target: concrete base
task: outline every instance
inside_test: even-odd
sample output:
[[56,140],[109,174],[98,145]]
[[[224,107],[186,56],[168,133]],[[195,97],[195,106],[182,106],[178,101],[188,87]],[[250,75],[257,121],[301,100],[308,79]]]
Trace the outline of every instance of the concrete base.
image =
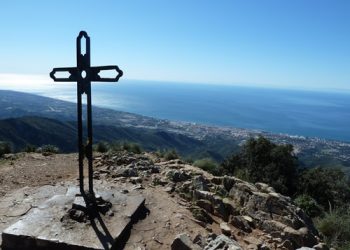
[[17,249],[48,249],[52,250],[61,249],[72,249],[77,250],[84,249],[103,249],[118,248],[118,245],[123,244],[123,238],[129,231],[135,215],[143,209],[145,199],[139,195],[125,194],[119,192],[110,187],[102,186],[98,186],[95,190],[103,199],[112,203],[112,209],[105,215],[99,213],[97,217],[89,219],[85,222],[78,222],[71,219],[67,216],[68,210],[72,208],[72,204],[76,196],[79,191],[77,187],[68,187],[66,194],[55,195],[40,205],[31,209],[27,214],[22,217],[15,223],[3,231],[2,236],[2,250]]

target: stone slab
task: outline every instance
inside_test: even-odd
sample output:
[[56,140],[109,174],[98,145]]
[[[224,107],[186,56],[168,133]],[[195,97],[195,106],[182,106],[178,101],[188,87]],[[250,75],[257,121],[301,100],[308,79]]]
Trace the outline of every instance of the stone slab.
[[[107,187],[103,185],[96,188],[98,194],[104,199],[112,203],[112,212],[107,215],[100,214],[97,218],[91,219],[84,223],[80,223],[70,219],[64,218],[68,211],[71,207],[76,195],[79,191],[77,187],[73,186],[69,186],[64,194],[60,194],[54,195],[44,202],[32,208],[16,222],[7,228],[2,233],[2,249],[48,249],[52,250],[61,249],[72,249],[76,250],[87,249],[108,249],[121,243],[123,237],[131,227],[134,217],[143,207],[145,199],[141,195],[124,194],[111,187]],[[44,188],[41,192],[48,192]]]

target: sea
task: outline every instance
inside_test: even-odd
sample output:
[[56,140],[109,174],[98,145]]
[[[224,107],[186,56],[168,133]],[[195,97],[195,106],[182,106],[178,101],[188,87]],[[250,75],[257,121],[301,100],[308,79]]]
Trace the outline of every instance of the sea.
[[[177,121],[184,121],[202,124],[263,130],[269,132],[337,140],[350,142],[350,92],[297,90],[225,85],[143,81],[129,80],[123,80],[118,83],[92,83],[92,100],[94,105],[121,111],[125,111],[152,117]],[[76,102],[76,83],[50,83],[43,87],[27,88],[23,91],[63,100]]]

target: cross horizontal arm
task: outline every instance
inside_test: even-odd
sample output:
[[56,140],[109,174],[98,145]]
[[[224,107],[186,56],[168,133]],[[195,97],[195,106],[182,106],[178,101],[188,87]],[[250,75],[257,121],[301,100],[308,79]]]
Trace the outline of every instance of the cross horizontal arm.
[[[63,68],[55,68],[50,72],[50,76],[54,81],[59,82],[76,82],[78,79],[78,69],[75,67],[67,67]],[[58,72],[67,72],[70,74],[68,78],[57,77],[54,75]]]
[[[91,81],[104,82],[117,82],[122,75],[123,75],[123,71],[119,69],[119,67],[115,65],[111,65],[113,66],[106,66],[92,67],[90,68],[91,72]],[[102,71],[115,71],[116,73],[117,74],[113,77],[102,77],[99,75],[101,72]]]

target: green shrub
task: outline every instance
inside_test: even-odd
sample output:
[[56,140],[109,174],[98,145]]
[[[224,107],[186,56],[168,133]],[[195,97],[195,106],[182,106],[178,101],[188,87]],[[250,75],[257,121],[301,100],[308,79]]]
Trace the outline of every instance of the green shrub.
[[298,165],[298,161],[296,157],[293,153],[293,145],[278,145],[263,137],[256,138],[258,139],[253,138],[249,139],[243,146],[239,152],[228,157],[221,165],[224,172],[223,174],[234,175],[241,177],[250,182],[263,182],[269,184],[278,192],[288,195],[294,194],[296,190],[296,185]]
[[108,152],[118,152],[123,150],[122,145],[120,142],[116,141],[109,143],[109,147]]
[[130,152],[134,153],[139,154],[143,151],[142,150],[139,144],[135,143],[125,142],[122,144],[122,149],[127,151]]
[[303,193],[307,194],[317,201],[317,203],[321,205],[328,210],[329,204],[333,207],[341,207],[345,203],[350,202],[350,192],[349,179],[341,169],[333,168],[322,168],[318,167],[305,170],[300,174],[299,181],[298,189],[299,193]]
[[296,197],[294,201],[296,204],[298,206],[304,210],[308,216],[314,218],[323,214],[323,210],[321,206],[317,203],[315,199],[314,199],[310,196],[306,194],[304,194]]
[[215,161],[210,158],[205,158],[197,160],[193,163],[193,165],[202,169],[213,174],[218,174],[218,165]]
[[105,152],[112,152],[110,153],[116,152],[123,151],[123,150],[134,153],[139,154],[143,151],[140,145],[136,143],[128,142],[123,141],[125,142],[116,141],[108,143],[106,142],[101,141],[95,145],[94,146],[94,150],[100,152],[104,153]]
[[0,142],[0,157],[1,157],[5,154],[11,153],[12,152],[11,145],[9,142],[1,141]]
[[155,151],[156,156],[158,156],[160,158],[164,158],[166,153],[170,150],[166,149],[157,149],[156,153]]
[[54,145],[48,144],[46,145],[44,145],[38,148],[37,148],[36,152],[38,152],[44,154],[54,154],[59,153],[59,148]]
[[31,144],[27,144],[23,149],[23,151],[28,153],[32,152],[36,152],[37,147],[36,146]]
[[108,143],[103,141],[99,141],[98,143],[94,145],[93,149],[98,152],[103,153],[107,152],[109,149],[109,145]]
[[174,150],[167,150],[166,153],[165,151],[163,156],[166,160],[170,161],[169,160],[179,159],[179,155],[177,154],[176,150],[172,149]]
[[157,149],[157,151],[155,153],[156,156],[160,158],[164,157],[164,152],[166,151],[159,149]]
[[185,157],[187,158],[183,158],[183,161],[188,164],[194,164],[194,161],[192,157]]
[[316,220],[315,219],[316,226],[318,230],[324,238],[327,244],[338,249],[349,249],[350,243],[350,213],[349,209],[343,209],[336,209],[325,214],[325,216]]

